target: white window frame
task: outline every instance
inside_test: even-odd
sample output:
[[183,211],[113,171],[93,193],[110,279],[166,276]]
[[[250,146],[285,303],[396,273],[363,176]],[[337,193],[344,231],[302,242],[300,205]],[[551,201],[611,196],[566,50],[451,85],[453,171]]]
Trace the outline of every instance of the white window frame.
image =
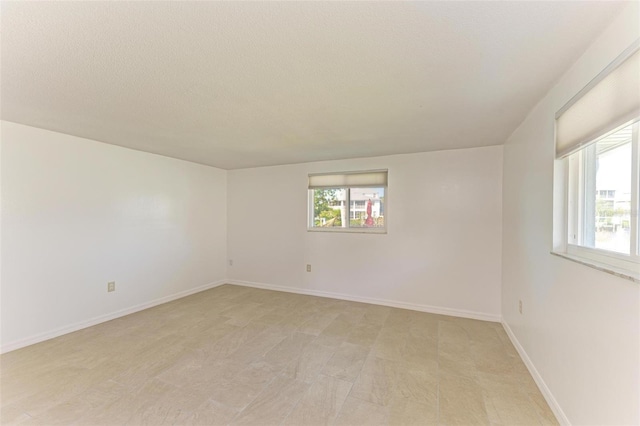
[[[638,123],[640,119],[640,100],[637,96],[640,90],[640,81],[637,70],[640,66],[640,39],[636,39],[558,111],[555,116],[555,151],[553,197],[553,243],[552,254],[640,283],[640,226],[639,221],[640,155],[638,145]],[[587,155],[595,155],[595,149],[591,148],[592,154],[584,150],[590,145],[632,124],[632,170],[630,220],[630,253],[626,254],[585,246],[583,230],[595,227],[596,223],[585,223],[586,199],[585,190],[592,190],[595,183],[587,181],[595,178],[595,170],[590,174],[584,172],[586,162],[581,158]]]
[[[308,188],[308,202],[307,231],[312,232],[327,232],[350,233],[386,234],[388,227],[388,182],[381,184],[374,184],[370,185],[362,184],[345,185],[324,187],[319,189],[326,189],[345,190],[345,215],[346,219],[344,227],[320,227],[312,226],[315,220],[314,201],[314,193],[315,189]],[[384,227],[350,227],[350,221],[351,199],[350,188],[365,188],[367,187],[376,188],[384,188]],[[354,171],[329,173],[309,174],[310,180],[315,176],[336,176],[361,175],[383,173],[388,174],[388,170],[384,169],[380,170]]]
[[640,186],[640,120],[636,120],[633,124],[632,138],[631,179],[630,254],[620,253],[603,249],[584,246],[585,214],[585,179],[595,179],[595,170],[586,170],[585,166],[588,147],[580,149],[576,154],[557,160],[559,167],[555,170],[562,179],[562,191],[564,200],[560,203],[565,213],[563,218],[564,223],[554,231],[563,233],[564,237],[554,248],[554,254],[566,255],[585,264],[617,274],[621,274],[635,281],[640,281],[640,248],[639,197],[638,190]]

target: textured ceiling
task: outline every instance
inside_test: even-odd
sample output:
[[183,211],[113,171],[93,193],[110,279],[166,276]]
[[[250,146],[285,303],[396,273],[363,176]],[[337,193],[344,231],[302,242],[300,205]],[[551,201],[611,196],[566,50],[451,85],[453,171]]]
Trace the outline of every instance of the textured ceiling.
[[227,169],[311,161],[502,144],[540,98],[624,6],[618,2],[185,2],[2,2],[1,8],[1,118],[7,120]]

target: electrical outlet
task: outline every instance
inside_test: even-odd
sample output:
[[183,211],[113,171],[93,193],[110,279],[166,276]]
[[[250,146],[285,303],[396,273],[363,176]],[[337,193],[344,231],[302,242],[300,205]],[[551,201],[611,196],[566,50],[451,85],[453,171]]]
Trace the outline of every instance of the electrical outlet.
[[110,292],[114,292],[115,290],[115,281],[112,281],[107,283],[107,291]]
[[522,314],[523,310],[523,304],[521,300],[519,300],[519,313]]
[[311,272],[311,265],[309,264],[306,265],[306,270],[307,272]]
[[234,260],[230,259],[228,261],[229,266],[233,266],[233,261]]

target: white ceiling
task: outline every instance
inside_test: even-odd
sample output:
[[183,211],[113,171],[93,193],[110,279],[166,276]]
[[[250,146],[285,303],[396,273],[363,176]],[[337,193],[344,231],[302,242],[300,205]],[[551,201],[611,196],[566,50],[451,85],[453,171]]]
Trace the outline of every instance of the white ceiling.
[[371,156],[501,144],[551,86],[623,7],[621,2],[201,2],[130,2],[1,2],[1,115],[2,119],[228,169],[331,159]]

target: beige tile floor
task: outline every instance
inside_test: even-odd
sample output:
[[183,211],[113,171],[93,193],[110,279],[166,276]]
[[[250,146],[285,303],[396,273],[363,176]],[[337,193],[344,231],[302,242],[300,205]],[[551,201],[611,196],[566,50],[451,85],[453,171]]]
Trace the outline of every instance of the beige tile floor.
[[477,424],[510,425],[558,424],[500,324],[316,297],[226,285],[0,356],[1,424],[88,425],[163,424],[240,425],[379,425]]

